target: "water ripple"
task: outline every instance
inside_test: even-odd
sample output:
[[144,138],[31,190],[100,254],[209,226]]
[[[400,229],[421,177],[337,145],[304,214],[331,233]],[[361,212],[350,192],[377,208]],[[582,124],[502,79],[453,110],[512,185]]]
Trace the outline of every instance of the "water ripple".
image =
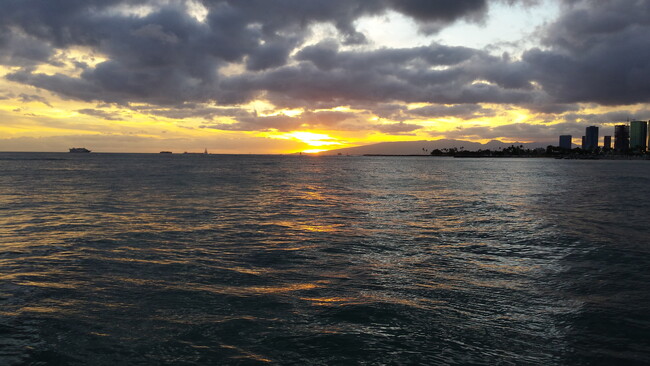
[[0,166],[0,364],[269,364],[613,364],[650,363],[649,318],[650,251],[647,238],[648,202],[636,198],[649,195],[647,162],[591,162],[530,159],[497,160],[354,157],[176,156],[101,154],[81,157],[62,154],[0,154]]

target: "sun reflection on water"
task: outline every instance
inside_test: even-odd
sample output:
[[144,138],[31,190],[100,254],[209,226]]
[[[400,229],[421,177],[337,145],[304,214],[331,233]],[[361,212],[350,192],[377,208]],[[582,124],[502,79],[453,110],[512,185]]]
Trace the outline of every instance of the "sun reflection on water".
[[[301,157],[215,157],[103,156],[99,154],[44,162],[0,162],[4,173],[0,178],[0,327],[11,353],[38,364],[37,348],[67,358],[118,355],[128,363],[247,363],[337,364],[346,357],[376,363],[460,364],[464,363],[563,364],[564,350],[607,334],[590,329],[589,309],[625,324],[626,329],[641,330],[639,325],[624,323],[632,315],[642,324],[641,306],[647,298],[646,249],[628,246],[645,240],[646,220],[617,212],[610,201],[606,216],[591,207],[586,197],[627,201],[627,191],[616,190],[611,171],[599,178],[603,188],[585,184],[587,174],[601,174],[578,162],[518,161],[483,161],[421,158]],[[625,230],[611,231],[607,217],[616,217]],[[626,343],[642,348],[644,340],[626,339]],[[637,174],[647,181],[643,170],[629,170],[623,175]],[[567,166],[583,174],[567,175]],[[605,355],[612,347],[599,344]]]

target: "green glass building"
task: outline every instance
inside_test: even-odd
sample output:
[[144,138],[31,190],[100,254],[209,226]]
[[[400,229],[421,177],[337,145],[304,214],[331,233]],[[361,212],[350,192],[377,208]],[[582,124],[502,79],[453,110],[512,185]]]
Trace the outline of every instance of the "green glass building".
[[640,151],[645,152],[647,149],[648,130],[646,121],[630,121],[630,149],[636,151]]

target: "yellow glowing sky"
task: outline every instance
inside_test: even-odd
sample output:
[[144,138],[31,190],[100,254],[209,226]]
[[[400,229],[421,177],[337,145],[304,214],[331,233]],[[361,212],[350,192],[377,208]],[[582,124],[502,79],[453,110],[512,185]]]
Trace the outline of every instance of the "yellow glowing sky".
[[[71,146],[85,146],[99,152],[156,152],[167,149],[175,152],[208,150],[213,153],[281,153],[318,152],[385,141],[432,140],[449,137],[462,128],[482,126],[495,126],[518,123],[551,125],[560,122],[513,105],[486,104],[481,106],[495,112],[493,116],[464,120],[452,117],[401,121],[389,120],[367,113],[356,113],[358,128],[330,128],[325,124],[319,127],[303,125],[293,130],[283,131],[271,129],[255,131],[239,131],[223,129],[204,128],[209,125],[228,125],[236,121],[229,117],[215,117],[211,120],[195,117],[167,117],[146,112],[147,108],[164,109],[164,107],[140,105],[142,111],[115,104],[105,104],[64,98],[53,93],[7,80],[3,76],[18,69],[10,67],[0,67],[0,151],[64,151]],[[514,41],[534,29],[526,21],[530,19],[530,14],[524,14],[507,29],[502,26],[505,12],[518,11],[504,6],[495,7],[487,23],[476,25],[461,23],[436,34],[426,35],[419,33],[414,23],[404,16],[392,15],[363,19],[357,23],[359,30],[370,36],[370,48],[420,46],[435,41],[452,45],[479,47],[496,42]],[[73,62],[82,61],[92,66],[107,59],[91,49],[75,48],[59,51],[59,66],[47,64],[39,65],[35,71],[49,75],[60,74],[77,77],[80,71],[73,67]],[[300,108],[289,110],[277,109],[269,100],[260,99],[245,105],[238,106],[260,117],[284,116],[298,118],[306,111]],[[383,133],[372,127],[399,122],[420,125],[421,129],[400,134]],[[581,113],[592,114],[605,113],[616,108],[591,105],[582,105]],[[539,24],[556,15],[557,7],[547,6],[534,23]],[[332,27],[321,26],[314,29],[314,37],[326,37],[333,33]],[[335,108],[318,111],[353,112],[345,104]],[[242,65],[232,64],[224,73],[236,74]],[[503,142],[531,142],[520,138],[500,137]],[[492,139],[471,135],[468,140],[486,142]],[[100,110],[102,114],[83,114],[83,110]],[[217,110],[222,107],[211,105],[203,105],[198,107]],[[627,109],[643,109],[646,105],[636,105]],[[415,105],[403,105],[409,109],[424,106]],[[198,8],[196,17],[203,16]]]
[[[113,105],[103,107],[109,118],[81,114],[79,110],[96,108],[98,104],[62,98],[47,91],[0,79],[0,89],[13,96],[0,101],[0,133],[6,141],[15,141],[14,145],[6,143],[0,149],[4,151],[64,151],[69,146],[90,146],[96,151],[109,152],[155,152],[163,150],[170,150],[175,152],[192,151],[198,152],[206,148],[212,153],[265,153],[278,154],[303,152],[314,153],[335,149],[387,141],[404,141],[433,140],[447,137],[446,133],[462,127],[485,126],[496,126],[515,123],[552,124],[556,122],[514,106],[488,105],[483,106],[497,112],[495,116],[474,119],[467,121],[456,118],[446,118],[411,120],[405,122],[422,126],[420,130],[400,135],[388,134],[368,129],[348,130],[304,129],[289,131],[229,131],[201,128],[207,121],[199,118],[170,118],[143,113]],[[276,110],[268,101],[258,100],[242,107],[257,112],[259,116],[271,116],[281,114],[293,117],[299,116],[304,112],[300,109],[290,110]],[[583,113],[604,113],[615,110],[615,107],[584,106]],[[366,116],[368,125],[398,123],[373,116]],[[42,96],[45,102],[37,100],[25,101],[20,98],[21,94]],[[45,72],[70,72],[64,68],[44,67]],[[485,143],[491,140],[476,136],[467,140]],[[233,123],[230,118],[210,122]],[[333,110],[342,111],[348,110],[344,105]],[[515,142],[515,139],[501,138],[505,142]],[[1,68],[0,74],[5,74],[10,70]],[[412,109],[423,105],[407,106]],[[516,139],[520,142],[533,142]],[[645,106],[638,105],[637,110]]]

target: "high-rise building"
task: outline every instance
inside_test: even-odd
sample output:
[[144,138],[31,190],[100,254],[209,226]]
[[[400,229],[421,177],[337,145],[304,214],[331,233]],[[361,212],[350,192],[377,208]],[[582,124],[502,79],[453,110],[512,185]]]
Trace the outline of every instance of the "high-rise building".
[[611,136],[604,136],[604,143],[603,148],[606,149],[610,149],[612,148],[611,143]]
[[614,150],[622,152],[628,151],[630,145],[630,141],[629,139],[630,135],[630,131],[629,126],[625,125],[615,125],[615,135]]
[[584,149],[587,150],[593,150],[597,148],[598,146],[598,127],[594,126],[590,126],[586,128]]
[[560,135],[559,138],[559,145],[560,149],[570,150],[572,147],[572,136],[570,135]]
[[586,138],[587,137],[583,136],[581,138],[581,147],[584,151],[586,148]]
[[630,121],[630,149],[637,151],[645,152],[647,148],[647,121]]

